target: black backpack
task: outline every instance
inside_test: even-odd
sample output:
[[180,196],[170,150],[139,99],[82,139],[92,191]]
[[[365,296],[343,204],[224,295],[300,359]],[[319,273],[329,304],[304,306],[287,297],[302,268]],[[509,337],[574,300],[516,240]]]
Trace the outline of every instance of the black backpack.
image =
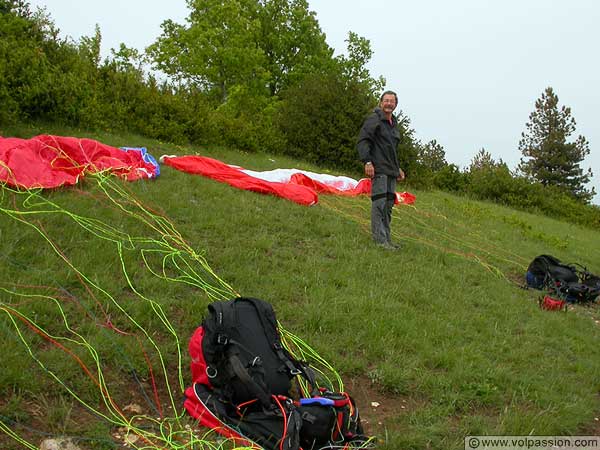
[[565,264],[553,256],[547,255],[539,255],[529,265],[527,270],[526,277],[527,286],[532,288],[549,291],[553,295],[568,302],[576,303],[593,302],[600,294],[600,277],[592,274],[584,267],[578,264]]
[[283,347],[277,328],[276,316],[271,305],[261,300],[252,298],[238,298],[227,302],[216,302],[208,306],[208,314],[202,324],[204,331],[204,338],[202,342],[202,349],[211,384],[220,391],[222,395],[235,404],[240,404],[257,398],[265,408],[271,405],[271,395],[288,395],[291,388],[291,379],[307,370],[306,366],[295,360]]
[[294,358],[282,343],[275,314],[270,304],[256,298],[237,298],[229,301],[212,303],[208,308],[208,314],[190,341],[191,368],[194,385],[186,390],[185,408],[203,425],[207,426],[228,437],[240,440],[247,439],[267,449],[278,450],[317,449],[348,445],[349,448],[369,448],[371,440],[364,437],[357,408],[348,394],[334,391],[326,386],[319,386],[312,369],[307,363]]

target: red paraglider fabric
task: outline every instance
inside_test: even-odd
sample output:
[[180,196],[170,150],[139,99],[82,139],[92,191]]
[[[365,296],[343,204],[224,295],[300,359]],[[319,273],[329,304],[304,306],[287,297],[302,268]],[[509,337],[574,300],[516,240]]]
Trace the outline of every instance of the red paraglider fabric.
[[65,185],[74,185],[87,173],[94,173],[108,170],[112,173],[130,181],[145,178],[153,178],[156,174],[157,166],[150,162],[146,162],[141,151],[127,151],[106,145],[94,140],[48,135],[40,135],[30,139],[10,138],[0,137],[0,181],[19,188],[53,188]]
[[318,199],[317,193],[308,187],[295,184],[266,181],[246,174],[241,170],[214,159],[197,156],[184,156],[180,157],[165,157],[161,159],[164,164],[185,172],[193,174],[199,174],[230,185],[237,188],[265,194],[270,194],[285,198],[300,204],[309,206],[317,203]]
[[[237,188],[267,194],[275,195],[308,206],[318,203],[318,193],[324,193],[349,196],[354,196],[371,193],[371,179],[355,180],[347,177],[316,173],[294,169],[279,169],[261,172],[252,171],[233,166],[211,158],[191,155],[193,156],[162,156],[161,163],[188,173],[202,175],[227,184]],[[396,203],[413,204],[416,196],[406,192],[396,194]]]

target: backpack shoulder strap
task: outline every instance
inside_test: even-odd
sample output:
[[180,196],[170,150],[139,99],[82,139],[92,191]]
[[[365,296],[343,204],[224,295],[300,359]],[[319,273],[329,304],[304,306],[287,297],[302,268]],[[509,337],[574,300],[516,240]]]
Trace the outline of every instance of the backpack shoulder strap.
[[271,394],[265,391],[265,389],[258,384],[250,375],[246,367],[244,367],[236,353],[231,353],[228,358],[232,369],[235,374],[258,399],[265,410],[272,409]]
[[215,338],[214,344],[220,346],[224,346],[228,343],[229,339],[228,327],[232,324],[235,319],[230,308],[225,308],[225,304],[230,302],[214,302],[208,306],[209,313],[212,315],[213,319]]
[[288,372],[291,377],[299,375],[303,376],[308,382],[313,390],[317,393],[316,378],[312,369],[305,363],[294,358],[282,344],[275,312],[270,304],[262,300],[254,298],[243,298],[243,300],[250,302],[256,309],[266,335],[280,361],[283,363]]

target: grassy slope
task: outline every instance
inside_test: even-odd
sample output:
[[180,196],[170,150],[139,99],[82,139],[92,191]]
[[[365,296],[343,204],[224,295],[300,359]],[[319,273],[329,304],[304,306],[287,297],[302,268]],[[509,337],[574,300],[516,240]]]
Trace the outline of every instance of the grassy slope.
[[[379,395],[386,416],[365,404],[363,415],[389,448],[461,448],[466,434],[586,434],[600,411],[598,395],[600,366],[598,309],[578,308],[566,314],[545,312],[536,307],[537,293],[519,289],[525,267],[536,254],[547,253],[600,270],[599,233],[560,222],[438,192],[416,192],[416,208],[402,207],[395,209],[392,232],[405,244],[401,253],[387,253],[371,244],[368,232],[369,200],[323,197],[318,206],[307,208],[276,198],[241,191],[163,166],[159,180],[129,184],[128,188],[145,203],[163,212],[196,251],[203,253],[213,270],[242,295],[260,297],[273,303],[284,326],[307,340],[340,370],[345,380],[360,379],[370,395]],[[0,214],[0,252],[2,259],[0,280],[18,284],[59,286],[75,293],[83,291],[77,280],[35,231]],[[35,370],[5,317],[0,318],[0,328],[6,345],[0,352],[5,370],[0,379],[0,413],[25,423],[36,421],[23,405],[29,401],[57,404],[70,402],[62,397],[43,394],[55,385],[42,371],[39,380],[21,376],[24,370]],[[78,268],[115,295],[126,297],[128,289],[114,259],[114,247],[85,233],[66,216],[44,218],[43,225]],[[132,260],[131,273],[145,295],[164,305],[183,346],[204,313],[207,297],[196,289],[151,278]],[[224,150],[182,149],[134,136],[89,135],[111,145],[147,146],[152,154],[198,152],[256,170],[287,167],[321,170],[289,159]],[[74,211],[93,216],[131,234],[146,232],[136,221],[128,221],[93,197],[66,189],[46,195]],[[122,338],[96,332],[93,343],[113,349],[107,356],[107,367],[119,366],[122,357],[143,372],[144,363]],[[132,311],[175,355],[176,347],[153,313],[132,300]],[[49,431],[85,434],[87,430],[55,405],[56,417]],[[56,315],[56,307],[31,303],[37,317],[51,327]],[[65,377],[83,393],[90,387],[78,382],[78,367],[57,364]],[[99,435],[110,432],[110,426],[91,425],[92,419],[85,426]],[[5,135],[34,135],[35,129],[3,130]],[[82,132],[45,128],[45,132],[83,136]],[[24,301],[1,293],[6,302]],[[46,352],[47,364],[52,364],[54,352]],[[185,385],[190,377],[184,369]]]

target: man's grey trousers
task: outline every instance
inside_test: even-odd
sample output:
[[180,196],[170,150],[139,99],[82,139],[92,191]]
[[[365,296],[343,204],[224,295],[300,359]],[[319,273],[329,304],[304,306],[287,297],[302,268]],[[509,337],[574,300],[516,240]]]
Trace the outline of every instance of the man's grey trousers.
[[384,175],[376,175],[372,179],[371,200],[372,198],[371,221],[371,228],[373,240],[380,244],[391,243],[391,237],[390,226],[392,214],[392,210],[395,201],[396,177]]

